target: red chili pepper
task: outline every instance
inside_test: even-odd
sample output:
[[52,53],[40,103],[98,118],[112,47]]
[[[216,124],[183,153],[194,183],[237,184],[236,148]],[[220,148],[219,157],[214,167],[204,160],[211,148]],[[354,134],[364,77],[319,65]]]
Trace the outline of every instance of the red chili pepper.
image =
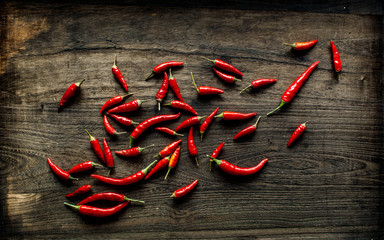
[[128,118],[123,116],[121,116],[114,114],[107,113],[107,115],[111,117],[121,124],[125,126],[127,126],[136,125],[140,123],[135,122]]
[[317,39],[315,40],[304,42],[296,42],[292,44],[288,43],[283,43],[284,45],[291,46],[293,49],[298,51],[307,50],[311,48],[316,44],[318,40]]
[[113,135],[117,135],[127,133],[125,132],[117,132],[116,129],[114,129],[107,118],[106,114],[105,116],[104,114],[104,126],[105,128],[108,133],[108,134]]
[[64,93],[59,103],[58,111],[59,111],[66,105],[67,101],[75,95],[80,89],[81,84],[86,80],[84,78],[82,81],[75,83],[71,84]]
[[79,188],[73,192],[66,195],[65,196],[69,198],[69,197],[73,197],[79,195],[89,192],[92,188],[91,185],[83,185],[83,186]]
[[253,174],[259,171],[265,164],[268,160],[267,158],[261,161],[260,163],[253,167],[247,168],[242,168],[232,164],[224,160],[220,160],[215,158],[213,158],[207,155],[210,158],[214,161],[215,161],[218,166],[219,166],[221,170],[231,175],[241,176],[245,176]]
[[91,206],[83,205],[79,205],[79,206],[71,204],[64,202],[64,204],[76,210],[81,214],[94,217],[106,217],[115,214],[120,211],[130,203],[128,202],[124,202],[113,207],[109,208],[100,208]]
[[203,136],[207,128],[208,128],[212,121],[214,117],[217,113],[219,109],[220,108],[216,108],[204,121],[201,125],[200,127],[201,141],[203,140]]
[[155,74],[161,73],[162,72],[169,68],[183,65],[184,63],[185,62],[170,61],[159,64],[155,67],[152,72],[145,80],[149,79],[151,77]]
[[[107,167],[110,168],[114,167],[114,161],[112,153],[108,144],[105,138],[104,137],[103,142],[104,154],[106,162]],[[109,174],[111,170],[109,170],[108,176]]]
[[331,45],[333,58],[334,68],[338,76],[339,81],[340,79],[340,73],[342,69],[342,66],[339,53],[335,45],[331,39],[330,43]]
[[131,93],[123,96],[120,95],[113,97],[106,101],[100,110],[100,114],[102,114],[104,110],[123,101],[126,98],[134,94]]
[[273,83],[277,81],[277,79],[267,79],[263,78],[265,79],[258,79],[251,82],[251,84],[246,87],[242,90],[241,89],[240,94],[244,91],[250,87],[254,88],[253,89],[257,88]]
[[172,106],[172,107],[188,111],[189,112],[190,112],[195,115],[199,115],[198,114],[193,107],[192,107],[188,104],[184,102],[176,100],[173,100],[173,101],[167,104],[162,105],[165,106]]
[[158,128],[154,128],[157,130],[165,133],[172,136],[185,136],[182,134],[180,134],[176,132],[175,131],[165,127],[156,127]]
[[178,146],[170,158],[170,160],[168,166],[168,170],[166,174],[164,179],[166,179],[168,175],[171,170],[171,169],[175,168],[178,162],[181,150],[180,146]]
[[148,174],[145,178],[145,180],[146,180],[162,169],[169,164],[170,159],[171,155],[168,156],[160,160],[153,168]]
[[224,93],[224,90],[223,90],[216,88],[208,86],[203,86],[197,87],[192,73],[191,71],[191,75],[192,81],[193,83],[195,88],[199,95],[213,95],[220,94]]
[[164,70],[164,79],[160,88],[157,93],[155,98],[158,106],[158,110],[160,111],[161,107],[161,103],[163,100],[163,99],[167,93],[168,89],[169,81],[167,73]]
[[109,110],[108,109],[108,113],[124,113],[134,111],[141,107],[142,103],[149,101],[150,100],[141,100],[138,99],[131,101],[127,103],[123,104]]
[[125,202],[134,202],[145,203],[145,201],[133,199],[127,197],[122,194],[120,194],[112,192],[106,192],[102,193],[98,193],[88,197],[83,200],[76,205],[83,205],[88,203],[102,200],[105,201]]
[[236,74],[240,76],[243,76],[243,74],[237,69],[233,66],[219,59],[212,60],[202,56],[202,58],[203,58],[213,63],[215,67],[217,67],[225,70]]
[[126,82],[120,71],[116,65],[117,60],[117,56],[115,54],[114,59],[114,63],[112,67],[112,72],[116,80],[118,80],[118,81],[123,87],[126,92],[128,91],[127,83]]
[[169,155],[173,152],[174,152],[174,151],[182,141],[183,140],[178,140],[176,141],[175,141],[170,144],[160,151],[155,157],[161,156],[159,157],[163,158]]
[[245,128],[238,133],[237,133],[233,139],[234,140],[239,139],[237,138],[243,137],[250,134],[255,132],[259,121],[261,117],[259,115],[259,117],[254,125],[251,125]]
[[141,155],[142,152],[146,149],[154,146],[154,144],[153,144],[146,147],[136,147],[124,150],[119,151],[115,151],[116,154],[120,156],[127,157],[132,157]]
[[307,122],[304,123],[299,125],[295,130],[291,136],[288,143],[288,147],[290,147],[304,132],[306,128],[306,124]]
[[314,70],[315,70],[319,63],[319,61],[316,61],[301,74],[286,90],[282,96],[282,100],[279,106],[275,109],[267,114],[267,116],[273,113],[282,107],[286,104],[292,101],[292,100],[309,77]]
[[182,129],[187,128],[194,125],[199,124],[200,120],[206,116],[195,116],[190,118],[189,118],[184,121],[180,124],[179,124],[175,130],[177,132],[181,130]]
[[215,116],[215,118],[220,117],[224,119],[225,120],[242,120],[247,119],[253,117],[257,115],[257,112],[251,113],[243,113],[227,111],[224,111],[220,114]]
[[181,95],[179,87],[176,80],[173,76],[171,72],[171,67],[169,70],[169,85],[176,96],[182,103],[183,101],[183,99]]
[[160,115],[152,117],[140,123],[133,131],[130,136],[130,146],[129,144],[130,148],[134,140],[138,138],[145,130],[154,125],[165,121],[168,121],[176,119],[180,116],[180,113],[176,114],[170,115]]
[[234,76],[229,75],[219,71],[215,68],[213,68],[214,71],[218,76],[219,77],[226,82],[231,83],[235,83],[237,81],[241,81],[241,79],[239,79]]
[[47,161],[54,174],[61,179],[66,181],[69,180],[78,180],[78,179],[73,177],[67,172],[63,170],[56,165],[48,158],[47,157]]
[[190,156],[195,158],[195,160],[198,167],[199,165],[199,164],[197,156],[198,154],[194,139],[193,134],[193,127],[191,127],[189,131],[188,140],[188,148]]
[[171,198],[180,198],[191,192],[196,186],[198,182],[198,179],[196,179],[196,180],[192,182],[192,183],[177,190],[173,192],[173,195],[172,193]]
[[148,172],[148,171],[152,165],[153,165],[158,161],[156,160],[149,165],[145,168],[141,170],[134,174],[124,178],[119,179],[115,178],[112,178],[94,174],[91,174],[91,178],[92,177],[101,181],[108,184],[113,185],[124,185],[124,186],[139,182],[140,180],[144,179]]
[[212,157],[213,158],[217,158],[221,151],[225,143],[226,142],[222,142],[214,151],[211,156],[212,158],[211,157],[210,160],[210,172],[212,169],[212,164],[213,162]]
[[99,159],[104,163],[106,163],[104,156],[103,150],[102,150],[99,142],[97,138],[93,137],[87,130],[86,128],[85,130],[88,134],[90,138],[90,143],[93,150]]
[[103,166],[92,161],[87,161],[76,165],[69,170],[68,173],[71,174],[78,173],[84,171],[90,170],[91,169],[95,166],[99,166],[101,167]]

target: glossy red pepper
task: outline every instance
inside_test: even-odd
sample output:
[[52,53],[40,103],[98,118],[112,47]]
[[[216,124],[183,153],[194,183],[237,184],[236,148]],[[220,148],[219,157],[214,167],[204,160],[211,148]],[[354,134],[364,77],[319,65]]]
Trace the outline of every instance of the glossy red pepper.
[[192,73],[191,71],[191,76],[193,84],[195,88],[199,95],[210,95],[223,94],[224,92],[225,91],[217,88],[216,88],[208,86],[201,86],[197,87]]
[[140,108],[142,104],[143,103],[148,101],[150,100],[142,100],[136,99],[124,104],[118,106],[109,110],[108,109],[108,113],[124,113],[134,111]]
[[91,206],[83,205],[75,205],[64,202],[65,205],[70,207],[73,209],[77,210],[81,214],[94,217],[107,217],[112,215],[115,214],[120,211],[130,203],[131,202],[124,202],[117,205],[113,207],[109,208],[100,208]]
[[224,111],[220,114],[215,116],[215,118],[219,118],[218,117],[225,119],[223,120],[242,120],[247,119],[253,117],[257,115],[257,112],[249,113],[243,113],[227,111]]
[[113,127],[112,126],[109,121],[106,114],[105,116],[104,114],[104,126],[105,128],[108,133],[108,134],[113,135],[117,135],[127,133],[125,132],[117,132],[115,128]]
[[210,160],[210,172],[212,169],[212,165],[213,161],[212,158],[216,158],[217,158],[221,151],[224,146],[225,142],[222,142],[214,151],[211,155],[212,159],[211,157]]
[[268,116],[275,112],[285,105],[286,104],[292,101],[292,100],[306,81],[310,76],[313,71],[315,70],[319,63],[319,61],[316,61],[301,74],[286,90],[282,96],[282,100],[279,106],[275,109],[267,114],[267,116]]
[[65,106],[69,99],[73,97],[73,96],[77,94],[80,89],[81,84],[86,80],[84,78],[82,81],[75,83],[71,84],[64,93],[59,103],[58,111],[59,111]]
[[105,160],[104,156],[103,151],[101,148],[100,144],[97,138],[93,137],[87,130],[86,128],[85,130],[88,134],[90,138],[90,143],[93,150],[99,159],[104,163],[106,163]]
[[214,117],[217,113],[219,109],[220,108],[216,108],[204,121],[201,125],[200,127],[201,141],[203,140],[203,136],[207,128],[208,128],[212,121]]
[[202,58],[203,58],[213,63],[215,67],[217,67],[227,71],[230,72],[234,73],[240,76],[243,76],[243,74],[237,69],[233,66],[219,59],[212,60],[202,56]]
[[241,81],[241,79],[239,79],[234,76],[229,75],[219,71],[215,68],[213,68],[213,69],[217,76],[226,82],[230,83],[234,83],[238,81]]
[[102,114],[104,110],[105,110],[111,107],[112,106],[117,104],[121,102],[126,98],[134,94],[131,93],[123,96],[119,95],[111,98],[105,102],[103,106],[102,106],[100,110],[100,114]]
[[183,99],[181,95],[179,87],[176,80],[173,76],[171,72],[171,67],[169,70],[169,85],[179,101],[183,102]]
[[[104,137],[103,142],[104,154],[106,162],[107,167],[110,168],[114,167],[114,161],[112,153],[108,144],[105,138]],[[110,173],[110,170],[109,171]],[[108,174],[109,176],[109,173]]]
[[161,73],[162,72],[169,68],[183,65],[184,63],[185,62],[170,61],[159,64],[155,67],[154,68],[152,72],[145,80],[149,79],[151,77],[155,74]]
[[304,123],[299,125],[295,130],[291,136],[288,143],[288,147],[290,147],[304,132],[306,128],[306,124],[307,122]]
[[122,194],[120,194],[112,192],[106,192],[102,193],[98,193],[88,197],[83,200],[76,205],[83,205],[88,203],[102,200],[103,201],[125,202],[134,202],[145,203],[144,201],[140,200],[132,199],[127,197]]
[[165,127],[158,127],[154,129],[165,133],[172,136],[185,136],[182,134],[180,134],[176,132],[175,131]]
[[274,83],[278,80],[276,79],[269,79],[263,78],[265,79],[258,79],[251,82],[251,84],[246,87],[242,90],[241,89],[240,94],[247,89],[251,87],[254,89],[270,84]]
[[234,136],[233,140],[235,140],[242,137],[246,136],[255,132],[259,121],[261,117],[259,117],[254,125],[251,125],[245,128],[238,133]]
[[127,157],[132,157],[141,155],[144,150],[146,149],[154,146],[154,144],[153,144],[146,147],[136,147],[124,150],[119,151],[115,151],[116,154],[120,156]]
[[178,140],[176,141],[175,141],[170,144],[160,151],[155,157],[161,156],[159,157],[163,158],[169,155],[175,151],[175,150],[179,145],[182,141],[183,140]]
[[127,83],[126,82],[123,76],[120,71],[116,65],[117,60],[117,56],[115,55],[114,59],[114,63],[112,67],[112,72],[115,78],[123,87],[126,92],[128,91]]
[[198,114],[193,107],[192,107],[188,104],[184,102],[176,100],[173,100],[173,101],[167,104],[162,105],[165,106],[171,106],[175,108],[181,109],[189,112],[195,115],[199,115]]
[[190,118],[189,118],[184,121],[178,125],[176,129],[174,130],[177,132],[185,128],[187,128],[194,125],[199,124],[200,120],[206,116],[195,116]]
[[218,166],[219,166],[221,170],[231,175],[241,176],[245,176],[253,174],[259,171],[265,164],[268,160],[267,158],[263,160],[258,164],[255,166],[247,168],[242,168],[232,164],[224,160],[220,160],[215,158],[213,158],[207,155],[210,158],[214,161],[215,161]]
[[117,121],[119,123],[125,126],[137,125],[138,123],[133,121],[130,119],[126,117],[114,114],[107,113],[107,115],[111,117]]
[[315,40],[303,42],[296,42],[292,44],[288,43],[284,43],[284,45],[291,46],[293,49],[298,51],[307,50],[311,48],[316,44],[318,40],[317,39]]
[[171,170],[171,169],[175,168],[178,162],[181,150],[180,146],[178,146],[174,152],[172,154],[170,158],[170,160],[168,164],[168,170],[166,174],[164,179],[166,179],[168,175]]
[[90,170],[91,169],[95,166],[99,166],[101,167],[103,166],[92,161],[87,161],[76,165],[69,170],[68,173],[71,174],[78,173],[84,171]]
[[183,187],[173,192],[173,195],[172,193],[171,198],[180,198],[191,192],[196,186],[198,182],[198,179],[196,179],[196,180],[186,186]]
[[342,69],[342,66],[339,53],[333,41],[331,40],[330,42],[332,51],[333,61],[335,72],[337,73],[338,77],[339,81],[340,79],[340,73]]
[[198,167],[199,165],[199,164],[197,156],[198,154],[194,139],[193,132],[193,127],[191,127],[189,131],[188,140],[188,147],[189,153],[191,157],[195,158],[196,164]]
[[157,103],[158,107],[159,112],[161,108],[161,102],[162,102],[164,98],[167,93],[169,84],[169,81],[167,73],[164,70],[164,79],[161,86],[158,91],[155,97],[155,99]]
[[64,195],[68,198],[80,195],[88,192],[92,189],[91,185],[83,185],[83,186],[79,188],[73,192],[66,195]]
[[158,172],[162,169],[166,167],[169,163],[171,155],[168,156],[160,160],[147,175],[145,178],[145,180],[146,180]]
[[55,175],[61,179],[66,181],[69,180],[78,180],[78,179],[73,177],[67,172],[63,170],[56,165],[48,158],[47,157],[47,161],[49,166]]

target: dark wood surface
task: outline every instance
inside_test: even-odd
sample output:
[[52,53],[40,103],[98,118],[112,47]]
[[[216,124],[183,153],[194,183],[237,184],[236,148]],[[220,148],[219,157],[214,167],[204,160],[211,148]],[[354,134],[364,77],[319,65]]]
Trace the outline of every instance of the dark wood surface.
[[[66,3],[54,2],[6,2],[1,5],[0,126],[0,217],[1,237],[13,239],[25,238],[138,239],[205,238],[342,239],[384,239],[384,202],[382,69],[383,35],[382,4],[378,1],[342,1],[337,4],[311,2],[301,5],[262,3],[243,1],[215,8],[215,2],[199,3],[188,9],[188,3],[160,6],[156,1],[143,3],[127,1],[123,4],[98,2],[77,4],[70,1]],[[126,115],[138,122],[155,115],[175,113],[179,111],[165,107],[159,113],[156,109],[154,97],[162,81],[161,75],[144,82],[145,77],[157,63],[172,60],[184,61],[186,65],[173,71],[185,100],[202,115],[207,115],[217,107],[222,111],[257,112],[262,117],[255,135],[236,142],[231,139],[238,131],[255,122],[256,118],[230,123],[216,118],[201,143],[197,128],[194,134],[199,154],[200,168],[188,155],[186,136],[182,137],[182,152],[179,164],[164,182],[164,171],[148,181],[127,187],[112,187],[90,178],[89,173],[107,174],[107,170],[102,168],[79,175],[80,181],[65,183],[54,177],[44,158],[49,157],[62,168],[68,170],[74,165],[87,160],[98,161],[90,147],[86,129],[99,139],[106,138],[113,151],[128,148],[129,134],[134,127],[122,127],[110,120],[119,132],[127,130],[128,134],[111,137],[105,131],[99,109],[108,98],[125,93],[112,76],[111,69],[115,53],[118,57],[118,66],[126,78],[134,99],[153,99],[136,112]],[[115,216],[104,219],[84,217],[64,206],[63,201],[77,203],[80,199],[67,199],[63,196],[84,184],[91,184],[94,192],[113,191],[147,201],[144,206],[133,204]],[[154,155],[163,147],[178,138],[168,137],[151,128],[135,142],[136,146],[156,145],[137,158],[126,159],[115,156],[116,167],[111,176],[124,177],[141,169],[152,161]],[[216,167],[209,171],[209,162],[205,155],[210,154],[223,140],[226,144],[220,157],[240,166],[253,166],[267,156],[270,160],[258,174],[248,177],[233,177],[223,173]],[[320,64],[291,104],[276,114],[266,118],[266,113],[276,107],[284,90],[312,63],[319,60]],[[209,63],[199,56],[222,59],[238,67],[244,74],[243,81],[233,85],[224,83],[215,76]],[[62,112],[57,112],[58,102],[67,86],[86,77],[80,92]],[[221,97],[198,97],[191,84],[190,72],[194,73],[198,85],[209,85],[226,90]],[[333,71],[329,43],[333,39],[341,54],[343,69],[341,80],[337,80]],[[295,53],[281,43],[316,39],[320,42],[311,50],[303,54]],[[198,178],[199,183],[196,190],[182,200],[176,201],[169,198],[172,191]],[[278,78],[277,83],[272,86],[239,94],[240,90],[256,78]],[[309,128],[292,148],[285,147],[290,135],[299,124],[307,120]],[[180,119],[162,125],[173,128],[191,115],[184,112]],[[176,99],[171,91],[164,102]]]

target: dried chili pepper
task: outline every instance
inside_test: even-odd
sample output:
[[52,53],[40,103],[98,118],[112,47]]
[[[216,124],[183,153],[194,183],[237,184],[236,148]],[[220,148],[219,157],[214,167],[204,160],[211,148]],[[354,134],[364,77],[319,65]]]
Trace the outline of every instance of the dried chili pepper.
[[115,128],[113,128],[108,119],[106,115],[104,115],[104,126],[105,128],[108,133],[108,134],[113,135],[117,135],[124,134],[127,132],[117,132]]
[[182,134],[180,134],[175,131],[165,127],[158,127],[154,129],[165,133],[172,136],[185,136]]
[[179,87],[176,80],[173,76],[171,72],[171,67],[169,70],[169,85],[179,101],[183,102],[183,99],[181,95]]
[[124,113],[134,111],[141,107],[142,103],[149,101],[150,100],[142,100],[136,99],[124,104],[118,106],[109,110],[108,109],[108,113]]
[[222,142],[214,151],[211,155],[212,159],[211,157],[210,160],[210,172],[212,169],[212,165],[213,161],[212,158],[216,158],[217,158],[221,151],[225,143],[226,142]]
[[210,158],[214,161],[215,161],[218,166],[219,166],[221,170],[231,175],[241,176],[245,176],[253,174],[259,171],[265,164],[268,160],[267,158],[263,160],[258,164],[255,166],[247,168],[242,168],[232,164],[224,160],[220,160],[215,158],[210,157],[212,156],[206,155]]
[[169,163],[171,155],[168,156],[160,160],[152,169],[147,175],[145,178],[145,180],[146,180],[162,169],[166,167]]
[[164,179],[166,179],[168,175],[171,170],[171,169],[175,168],[178,162],[181,150],[180,146],[178,146],[174,152],[172,154],[169,161],[168,166],[168,170],[166,174]]
[[106,163],[105,160],[104,156],[103,151],[101,148],[100,144],[97,138],[93,137],[87,130],[86,128],[85,130],[88,134],[90,138],[90,143],[93,150],[99,159],[104,163]]
[[153,144],[146,147],[136,147],[124,150],[119,151],[115,151],[116,154],[120,156],[127,157],[132,157],[141,155],[142,152],[146,149],[154,146],[154,144]]
[[111,98],[104,103],[100,110],[100,114],[102,114],[104,110],[106,110],[108,108],[121,102],[126,98],[134,94],[131,93],[123,96],[119,95]]
[[77,93],[80,89],[81,84],[86,80],[84,78],[82,81],[75,83],[71,84],[64,93],[59,103],[58,111],[59,111],[65,106],[69,99],[73,97],[73,96],[77,94]]
[[176,192],[175,190],[171,196],[171,198],[180,198],[191,192],[196,186],[198,182],[198,179],[196,179],[196,180],[189,184],[188,185],[176,190]]
[[242,90],[241,89],[240,94],[244,91],[250,87],[254,88],[253,89],[257,88],[273,83],[277,81],[277,79],[267,79],[263,78],[265,79],[258,79],[251,82],[251,84],[246,87]]
[[91,185],[83,185],[83,186],[79,188],[73,192],[66,195],[64,195],[68,198],[83,194],[88,192],[92,189]]
[[55,175],[61,179],[66,181],[69,180],[78,180],[78,179],[73,177],[67,172],[63,170],[56,165],[48,158],[47,159],[48,164]]
[[338,77],[339,81],[340,79],[340,73],[342,69],[342,66],[339,53],[333,41],[332,40],[330,41],[332,52],[333,60],[335,72],[337,73]]
[[253,117],[257,115],[257,112],[249,113],[232,112],[230,111],[224,111],[220,114],[215,116],[215,118],[219,118],[218,117],[225,119],[223,120],[242,120],[247,119]]
[[220,108],[216,108],[204,121],[201,125],[200,127],[201,141],[203,140],[203,136],[207,128],[208,128],[212,121],[214,117],[217,113],[219,109]]
[[194,139],[193,132],[193,127],[191,127],[189,131],[188,140],[188,148],[190,156],[195,158],[195,160],[198,167],[199,165],[199,164],[197,156],[198,154]]
[[164,70],[164,79],[161,86],[158,91],[155,97],[155,101],[156,100],[158,107],[159,112],[161,108],[161,103],[163,100],[163,99],[167,93],[169,84],[169,81],[167,73]]
[[127,197],[122,194],[120,194],[112,192],[106,192],[102,193],[98,193],[88,197],[83,200],[76,205],[83,205],[88,203],[102,200],[103,201],[125,202],[134,202],[145,203],[145,201],[133,199]]
[[285,104],[290,103],[295,96],[314,70],[315,70],[319,63],[319,61],[316,61],[301,74],[286,90],[282,96],[282,100],[279,106],[275,109],[267,114],[267,116],[268,116],[275,112],[285,105]]
[[315,40],[303,42],[296,42],[292,44],[288,43],[283,43],[284,45],[291,46],[294,50],[298,51],[307,50],[311,48],[316,44],[318,40],[316,38]]
[[112,153],[108,144],[105,138],[104,137],[103,142],[104,154],[106,162],[107,167],[109,168],[108,175],[108,177],[111,171],[111,167],[112,169],[114,166],[114,161]]
[[234,83],[238,81],[241,81],[241,79],[239,79],[234,76],[229,75],[219,71],[215,68],[213,68],[213,69],[217,76],[226,82],[230,83]]
[[174,151],[182,141],[183,140],[178,140],[176,141],[175,141],[168,145],[158,153],[155,157],[161,156],[159,157],[163,158],[169,155],[173,152],[174,152]]
[[195,88],[199,95],[210,95],[223,94],[224,92],[225,91],[217,88],[216,88],[208,86],[201,86],[197,87],[192,73],[191,71],[191,76],[193,84]]
[[203,58],[213,63],[215,67],[217,67],[225,70],[236,74],[240,76],[243,76],[243,74],[237,69],[233,66],[219,59],[212,60],[208,58],[202,56],[202,58]]
[[87,161],[76,165],[69,170],[68,173],[71,174],[78,173],[84,171],[90,170],[91,169],[95,166],[98,166],[102,167],[103,166],[92,161]]
[[107,115],[111,117],[117,121],[119,123],[125,126],[127,126],[136,125],[140,123],[135,122],[128,118],[123,116],[121,116],[114,114],[107,113]]
[[254,125],[251,125],[245,128],[238,133],[234,136],[233,140],[236,140],[237,139],[245,136],[255,132],[259,121],[261,117],[259,115],[259,117]]
[[295,130],[291,136],[288,143],[288,147],[290,147],[304,132],[306,128],[306,124],[307,122],[304,123],[299,125]]
[[128,89],[127,84],[123,76],[120,71],[116,65],[117,60],[117,56],[115,54],[114,59],[114,63],[112,67],[112,72],[116,80],[118,80],[118,81],[123,87],[126,92],[128,91]]
[[159,64],[155,67],[154,68],[152,72],[145,80],[149,79],[151,77],[155,74],[161,73],[162,72],[169,68],[183,65],[184,63],[185,62],[170,61]]
[[187,128],[194,125],[199,124],[200,120],[206,116],[195,116],[190,118],[189,118],[184,121],[178,125],[176,129],[174,130],[177,132],[185,128]]
[[199,115],[198,114],[193,107],[192,107],[188,104],[184,102],[176,100],[173,100],[173,101],[167,104],[162,105],[165,106],[171,106],[175,108],[181,109],[189,112],[195,115]]
[[91,206],[83,205],[75,205],[64,202],[65,205],[70,207],[76,210],[81,214],[94,217],[107,217],[112,215],[115,214],[120,211],[130,203],[128,202],[124,202],[117,205],[113,207],[109,208],[100,208]]

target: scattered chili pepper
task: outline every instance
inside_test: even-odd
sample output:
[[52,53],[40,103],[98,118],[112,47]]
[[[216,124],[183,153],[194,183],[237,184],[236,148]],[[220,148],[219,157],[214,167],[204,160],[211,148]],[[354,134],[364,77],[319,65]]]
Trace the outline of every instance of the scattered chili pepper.
[[259,121],[261,117],[259,115],[259,117],[254,125],[251,125],[245,128],[238,133],[234,136],[233,140],[236,140],[237,139],[245,136],[255,132]]
[[253,89],[257,88],[273,83],[277,81],[277,79],[269,79],[263,78],[265,79],[258,79],[251,82],[251,84],[246,87],[242,90],[241,89],[240,94],[244,91],[250,87],[254,88]]
[[75,83],[71,84],[64,93],[59,103],[58,111],[59,111],[65,106],[69,99],[73,97],[80,89],[81,84],[86,80],[84,78],[82,81]]
[[340,79],[340,73],[342,69],[342,66],[339,53],[333,41],[331,39],[330,43],[331,45],[333,58],[334,68],[338,76],[339,81]]
[[109,133],[107,134],[113,135],[117,135],[127,133],[125,132],[117,132],[115,128],[113,128],[108,119],[106,115],[104,115],[104,126],[106,130]]
[[173,195],[172,193],[171,198],[180,198],[191,192],[196,186],[198,182],[198,179],[196,179],[196,180],[186,186],[183,187],[173,192]]
[[165,127],[156,127],[158,128],[154,128],[157,130],[165,133],[172,136],[185,136],[182,134],[180,134],[176,132],[175,131]]
[[147,175],[145,178],[145,180],[146,180],[162,169],[169,164],[170,159],[171,155],[168,156],[160,160],[152,169]]
[[123,96],[119,95],[111,98],[105,102],[103,106],[102,106],[100,110],[100,114],[102,114],[104,110],[123,101],[126,98],[134,94],[131,93]]
[[304,132],[306,128],[306,124],[307,122],[304,123],[299,125],[295,130],[291,136],[288,143],[288,147],[290,147]]
[[127,157],[132,157],[141,155],[142,152],[146,149],[154,146],[154,144],[153,144],[146,147],[136,147],[124,150],[119,151],[115,151],[116,154],[120,156]]
[[202,56],[202,58],[203,58],[213,63],[215,67],[217,67],[225,70],[236,74],[240,76],[243,76],[243,74],[237,69],[233,66],[219,59],[212,60],[208,58]]
[[212,164],[213,162],[212,157],[213,158],[217,158],[221,151],[225,143],[226,142],[222,142],[214,151],[211,156],[212,158],[211,157],[210,160],[210,172],[212,169]]
[[181,150],[180,146],[178,146],[174,152],[173,152],[168,165],[168,170],[165,176],[164,180],[166,179],[168,175],[171,170],[172,169],[176,167],[174,166],[176,166],[179,159],[180,154]]
[[114,166],[114,161],[112,153],[108,144],[105,138],[104,137],[103,142],[104,154],[106,162],[107,167],[109,168],[108,175],[108,177],[111,171],[111,167],[112,169]]
[[181,130],[182,129],[187,128],[194,125],[199,124],[200,120],[206,116],[195,116],[190,118],[189,118],[184,121],[178,125],[176,129],[174,130],[177,132]]
[[220,78],[226,82],[230,83],[234,83],[238,81],[241,81],[241,79],[239,79],[234,76],[229,75],[219,71],[215,68],[213,68],[214,71],[218,76]]
[[173,101],[167,104],[162,105],[165,106],[172,106],[172,107],[184,110],[190,112],[195,115],[199,115],[198,114],[193,107],[192,107],[188,104],[184,102],[176,100],[173,100]]
[[217,113],[219,109],[220,108],[216,108],[204,121],[201,125],[200,127],[201,141],[203,140],[203,136],[207,128],[208,128],[212,121],[214,117]]
[[261,161],[260,163],[253,167],[247,168],[242,168],[232,164],[224,160],[220,160],[215,158],[213,158],[207,155],[210,158],[214,161],[215,161],[218,166],[219,166],[221,170],[231,175],[241,176],[245,176],[253,174],[259,171],[265,164],[268,160],[267,158]]
[[145,80],[149,79],[151,77],[155,74],[161,73],[162,72],[169,68],[183,65],[184,63],[185,62],[170,61],[159,64],[155,67],[154,68],[152,72]]
[[198,154],[194,139],[193,134],[193,127],[191,127],[189,131],[188,140],[188,148],[190,156],[195,158],[195,160],[198,167],[199,165],[199,164],[197,156]]
[[112,72],[116,80],[118,80],[118,81],[123,87],[126,92],[128,91],[128,89],[127,84],[123,76],[120,71],[116,65],[117,60],[117,56],[115,54],[114,59],[114,63],[112,67]]
[[191,76],[193,84],[195,88],[199,95],[210,95],[223,94],[224,92],[225,91],[217,88],[216,88],[208,86],[201,86],[197,87],[192,73],[191,71]]
[[97,138],[93,137],[87,130],[86,128],[85,130],[88,134],[90,138],[90,143],[93,150],[99,159],[104,163],[106,163],[104,156],[103,151],[101,148],[100,144]]
[[174,152],[174,151],[182,141],[183,140],[179,140],[175,141],[170,144],[160,151],[155,157],[161,156],[159,157],[163,158],[169,155]]
[[76,165],[69,170],[68,173],[71,174],[78,173],[84,171],[90,170],[91,169],[95,166],[99,166],[101,167],[103,166],[92,161],[87,161]]
[[284,45],[291,46],[293,49],[298,51],[307,50],[311,48],[316,44],[318,40],[317,39],[315,40],[304,42],[296,42],[292,44],[288,43],[283,43]]
[[150,100],[142,100],[136,99],[124,104],[118,106],[109,110],[108,109],[108,113],[124,113],[134,111],[141,107],[142,103],[149,101]]
[[47,161],[54,174],[61,179],[66,181],[69,180],[78,180],[78,179],[73,177],[67,172],[63,170],[56,165],[48,158],[47,157]]
[[88,197],[83,200],[76,205],[83,205],[88,203],[102,200],[106,201],[125,202],[134,202],[145,203],[145,201],[133,199],[127,197],[122,194],[120,194],[112,192],[106,192],[102,193],[98,193]]
[[179,101],[183,102],[183,99],[181,95],[179,87],[176,80],[173,76],[171,72],[171,67],[169,70],[169,85]]
[[268,116],[275,112],[285,105],[286,104],[292,101],[292,100],[309,77],[314,70],[318,66],[319,62],[320,61],[316,61],[301,74],[286,90],[282,96],[282,100],[279,106],[275,109],[267,114],[267,116]]
[[161,103],[163,100],[163,99],[167,93],[169,84],[169,79],[167,74],[164,70],[164,79],[161,86],[158,91],[155,98],[158,106],[158,110],[160,111],[161,107]]
[[127,126],[136,125],[140,123],[135,122],[130,119],[126,117],[114,114],[107,113],[107,115],[111,117],[117,121],[119,123],[125,126]]
[[219,118],[218,117],[225,119],[223,120],[242,120],[247,119],[253,117],[257,115],[257,112],[249,113],[243,113],[227,111],[224,111],[220,114],[215,116],[215,118]]
[[70,207],[76,210],[81,214],[94,217],[106,217],[115,214],[120,211],[130,203],[128,202],[124,202],[117,205],[113,207],[109,208],[100,208],[91,206],[83,205],[75,205],[64,202],[65,205]]
[[148,172],[148,171],[152,165],[153,165],[158,161],[156,160],[155,160],[145,168],[141,170],[136,173],[121,179],[107,177],[99,175],[93,174],[90,176],[101,181],[108,184],[113,185],[124,185],[124,186],[139,182],[140,180],[144,179]]
[[68,198],[83,194],[88,192],[92,189],[91,185],[83,185],[83,186],[79,188],[73,192],[66,195],[64,195]]

